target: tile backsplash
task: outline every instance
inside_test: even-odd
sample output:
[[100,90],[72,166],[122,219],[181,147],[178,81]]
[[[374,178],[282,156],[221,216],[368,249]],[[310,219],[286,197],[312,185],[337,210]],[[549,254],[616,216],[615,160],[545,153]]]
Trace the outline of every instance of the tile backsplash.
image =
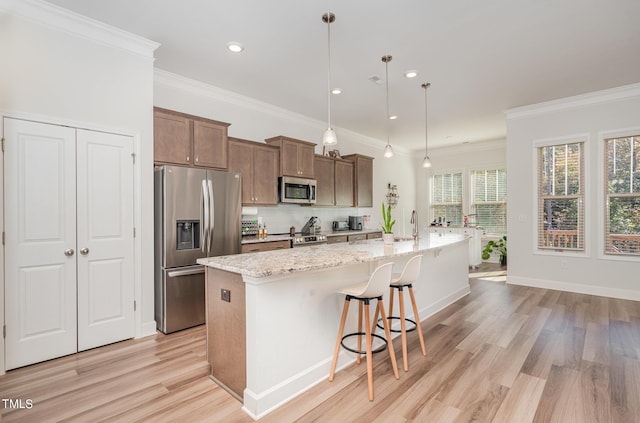
[[281,204],[275,207],[257,207],[257,216],[260,216],[267,227],[270,234],[288,233],[291,225],[295,226],[297,232],[300,230],[312,215],[317,217],[322,230],[331,230],[332,222],[335,220],[347,221],[349,216],[359,216],[370,215],[371,219],[369,220],[367,228],[374,229],[380,227],[378,214],[374,215],[371,208],[341,208],[319,207],[309,207],[292,204]]

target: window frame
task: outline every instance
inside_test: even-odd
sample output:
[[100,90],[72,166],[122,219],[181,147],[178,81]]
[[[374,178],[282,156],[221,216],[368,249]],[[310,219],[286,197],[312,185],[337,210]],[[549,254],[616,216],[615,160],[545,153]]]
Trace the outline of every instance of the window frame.
[[[468,213],[464,214],[471,214],[474,212],[475,198],[475,186],[474,173],[480,171],[495,171],[504,170],[507,179],[505,181],[506,194],[503,202],[494,202],[491,204],[504,204],[505,208],[505,222],[504,233],[493,233],[487,232],[487,237],[500,237],[507,234],[507,221],[508,189],[508,173],[506,164],[497,164],[495,165],[486,165],[470,167],[468,170],[469,190],[468,197]],[[487,229],[481,225],[477,225],[485,229]],[[484,204],[490,204],[489,202]]]
[[599,160],[598,173],[598,185],[600,189],[597,202],[597,216],[598,226],[597,246],[598,252],[597,257],[602,260],[615,261],[640,262],[640,255],[611,254],[606,252],[606,219],[608,218],[607,205],[607,185],[606,187],[607,175],[606,177],[608,155],[605,147],[607,139],[616,138],[622,138],[636,136],[640,135],[640,127],[625,128],[602,131],[598,132],[598,156]]
[[444,169],[430,172],[428,176],[429,198],[428,196],[429,205],[428,210],[429,220],[429,224],[434,220],[433,209],[435,204],[433,200],[434,192],[434,177],[438,175],[455,174],[459,173],[461,176],[461,191],[460,214],[461,221],[459,226],[462,226],[465,213],[466,199],[465,169],[459,168],[453,169]]
[[[532,241],[532,250],[534,255],[541,255],[575,257],[586,257],[590,256],[591,221],[592,217],[590,205],[590,180],[589,176],[590,168],[590,133],[582,133],[559,137],[542,139],[537,139],[532,142],[532,157],[536,158],[532,162],[533,183],[532,196],[533,213],[532,226],[533,234]],[[541,248],[539,245],[539,218],[540,214],[539,205],[540,196],[538,191],[540,174],[539,169],[539,159],[538,152],[540,147],[550,147],[577,143],[583,143],[582,147],[583,175],[582,179],[583,185],[582,193],[583,211],[583,250],[556,248]]]

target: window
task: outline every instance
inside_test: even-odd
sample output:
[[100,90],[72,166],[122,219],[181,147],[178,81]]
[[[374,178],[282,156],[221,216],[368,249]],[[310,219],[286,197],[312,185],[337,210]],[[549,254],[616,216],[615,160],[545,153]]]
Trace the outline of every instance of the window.
[[538,245],[539,249],[569,250],[584,251],[584,142],[579,142],[538,147]]
[[640,135],[621,138],[605,139],[606,158],[605,169],[606,210],[605,233],[605,253],[623,255],[640,255]]
[[494,169],[490,170],[476,170],[471,172],[472,201],[471,208],[471,213],[476,216],[472,221],[486,230],[488,234],[497,234],[501,235],[506,233],[506,202],[507,194],[506,169]]
[[455,173],[434,174],[431,179],[431,215],[433,220],[446,222],[447,221],[451,222],[451,225],[462,225],[462,200],[463,196],[462,179],[462,171]]

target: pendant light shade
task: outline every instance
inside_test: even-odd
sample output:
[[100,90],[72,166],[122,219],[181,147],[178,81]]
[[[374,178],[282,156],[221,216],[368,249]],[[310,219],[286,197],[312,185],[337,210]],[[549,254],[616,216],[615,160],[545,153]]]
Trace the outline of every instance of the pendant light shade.
[[386,55],[382,57],[382,60],[385,64],[385,73],[386,95],[386,113],[387,135],[387,143],[384,150],[384,158],[390,158],[394,156],[394,152],[389,140],[390,134],[390,126],[389,103],[389,92],[388,85],[389,87],[388,76],[388,64],[392,59],[392,55]]
[[431,84],[429,83],[424,83],[420,86],[424,89],[425,101],[425,156],[422,163],[423,168],[431,168],[432,164],[428,154],[428,129],[427,122],[428,124],[427,115],[427,90]]
[[327,79],[328,83],[327,87],[328,111],[328,126],[326,131],[324,132],[322,142],[324,146],[337,145],[337,138],[335,133],[331,126],[331,47],[330,24],[335,21],[335,14],[328,12],[322,15],[323,22],[327,23],[328,35],[328,77]]

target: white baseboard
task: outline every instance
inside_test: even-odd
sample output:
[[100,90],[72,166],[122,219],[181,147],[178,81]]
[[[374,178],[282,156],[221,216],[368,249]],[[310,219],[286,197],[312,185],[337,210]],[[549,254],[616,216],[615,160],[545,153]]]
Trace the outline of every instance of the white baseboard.
[[599,286],[572,283],[568,282],[514,276],[507,274],[507,283],[509,284],[526,286],[556,290],[591,295],[615,298],[637,301],[640,301],[640,291],[629,290]]
[[135,338],[140,338],[156,334],[156,322],[157,321],[153,320],[152,321],[144,322],[142,325],[141,333]]

